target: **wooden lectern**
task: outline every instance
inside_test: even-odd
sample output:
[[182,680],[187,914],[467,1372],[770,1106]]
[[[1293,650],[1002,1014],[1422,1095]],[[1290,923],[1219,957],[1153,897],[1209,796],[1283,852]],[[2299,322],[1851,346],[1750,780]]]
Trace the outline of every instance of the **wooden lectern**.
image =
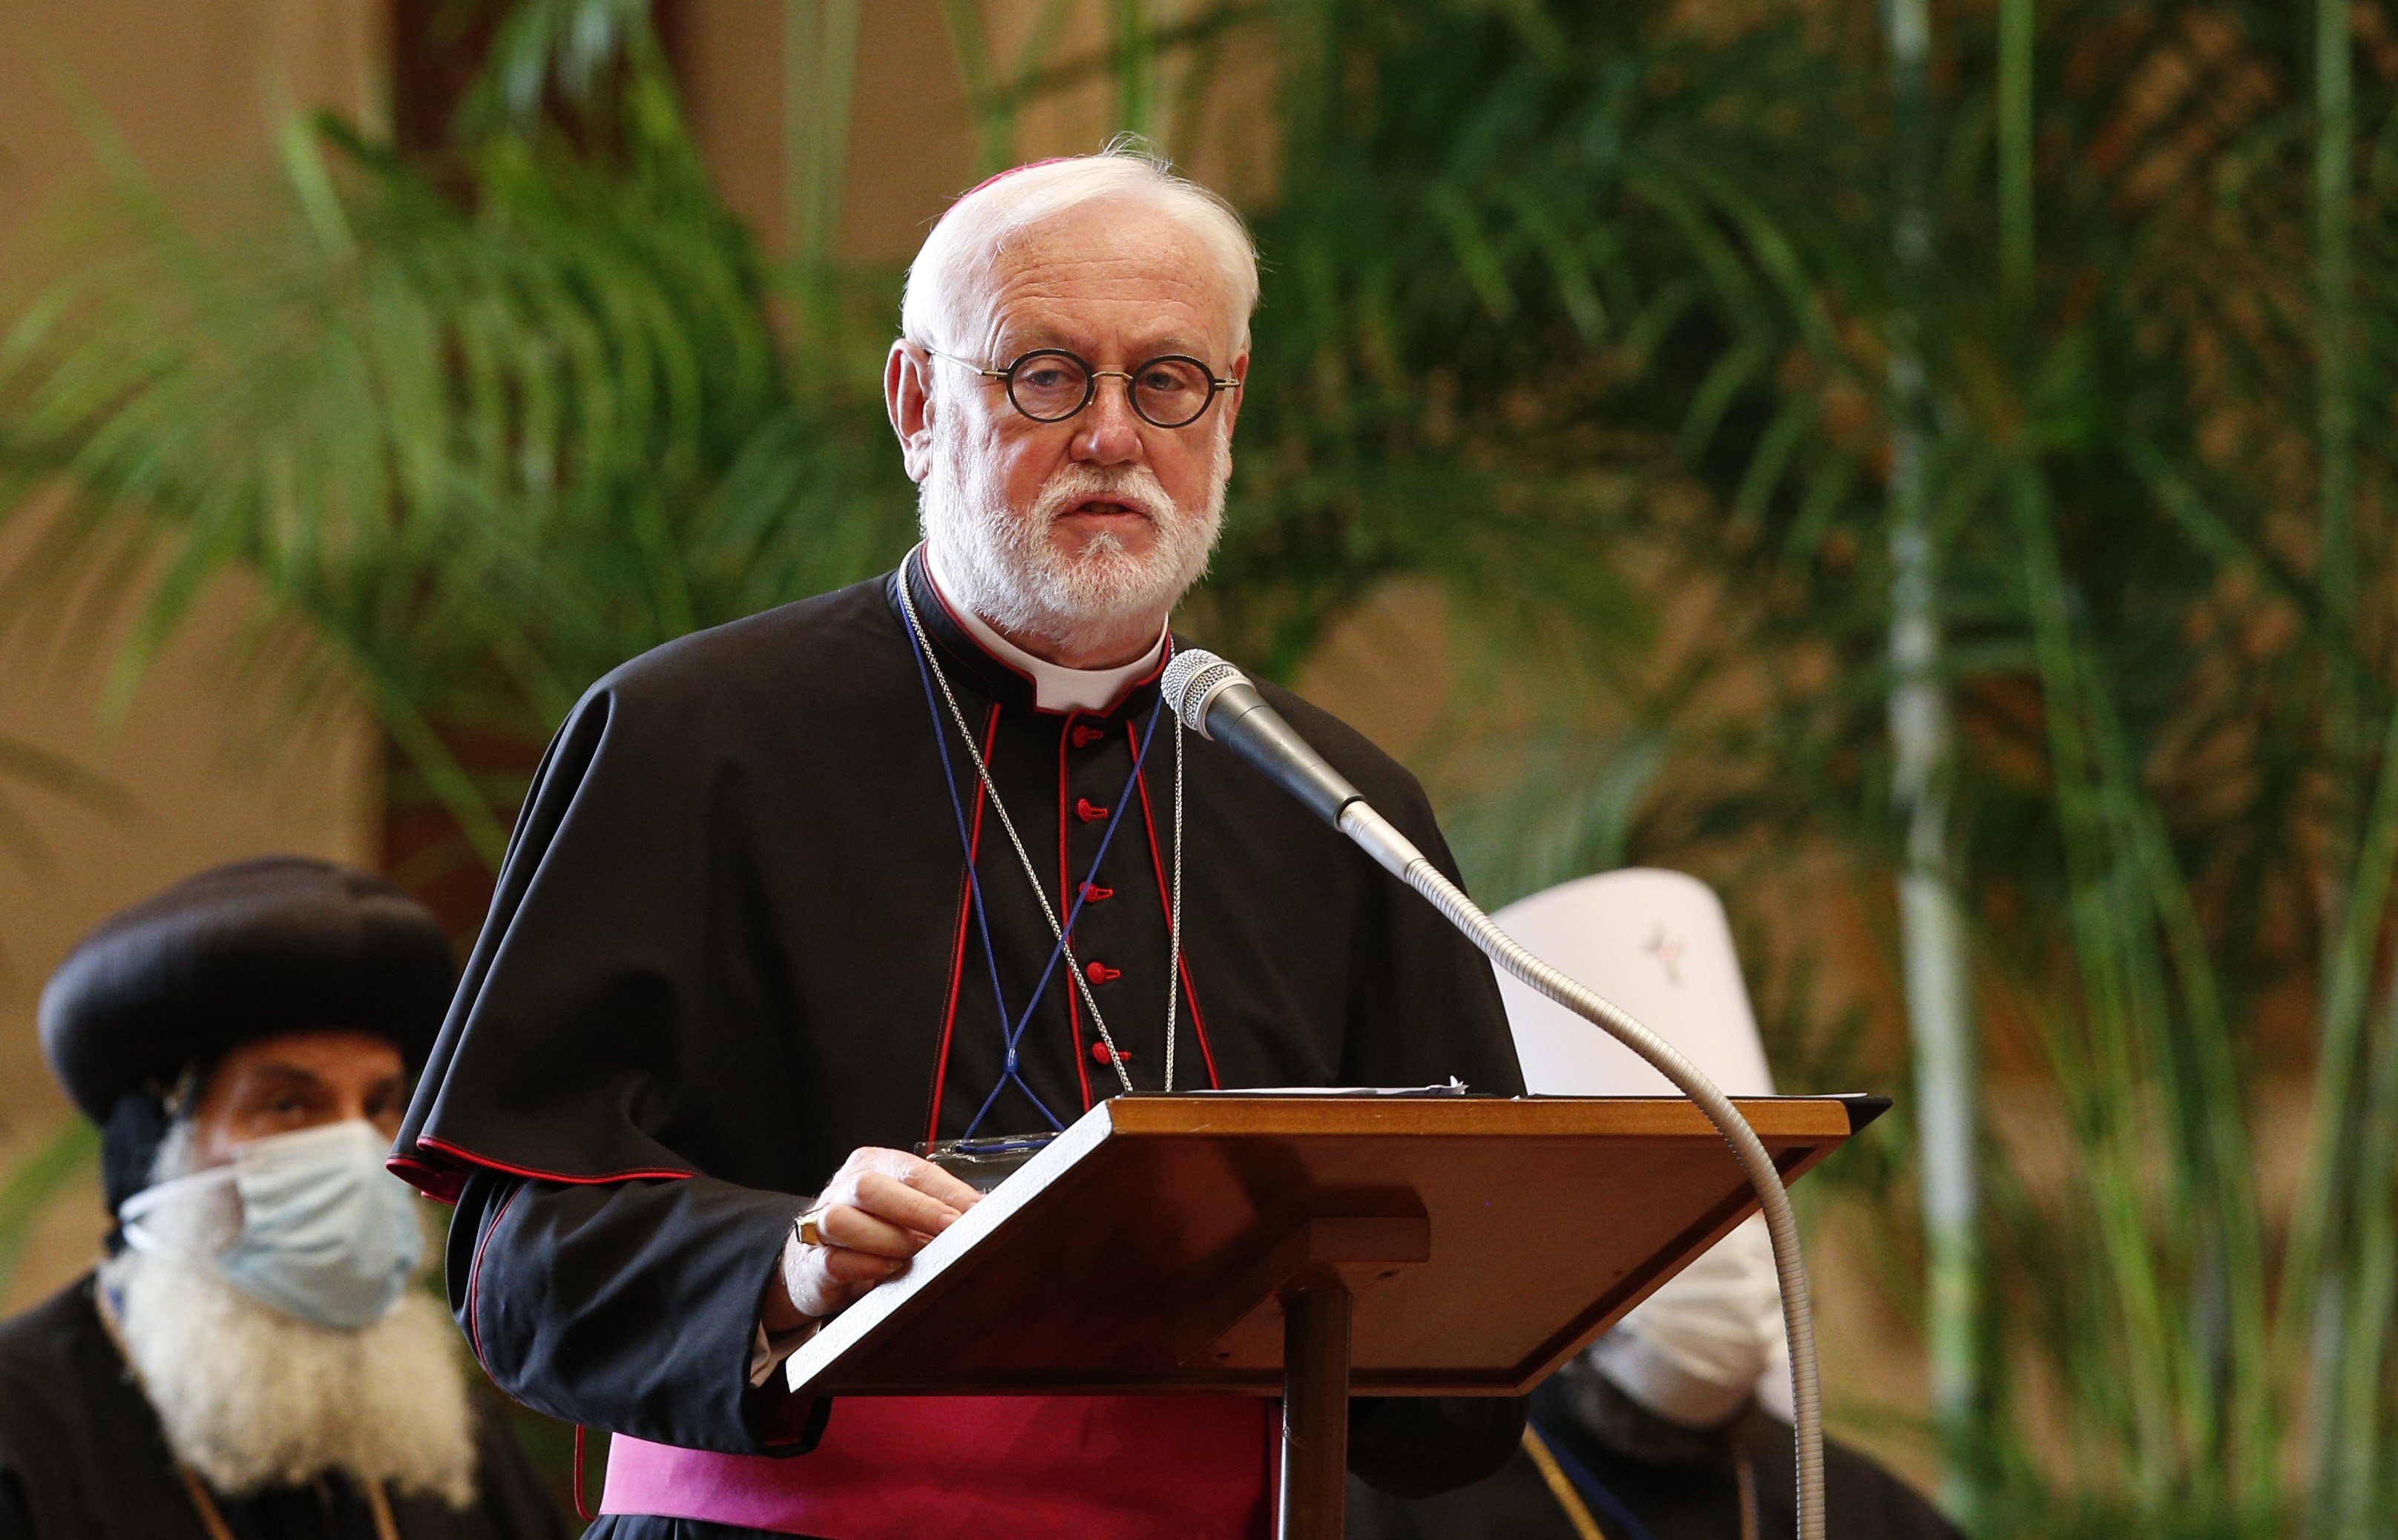
[[[867,1293],[794,1355],[786,1371],[795,1392],[843,1396],[1226,1392],[1285,1398],[1279,1533],[1287,1540],[1337,1540],[1341,1533],[1349,1395],[1522,1395],[1758,1207],[1729,1148],[1695,1105],[1677,1098],[1479,1098],[1448,1095],[1204,1093],[1120,1097],[1094,1107],[921,1252],[906,1273]],[[1877,1097],[1745,1099],[1737,1102],[1788,1181],[1812,1167],[1888,1105]]]

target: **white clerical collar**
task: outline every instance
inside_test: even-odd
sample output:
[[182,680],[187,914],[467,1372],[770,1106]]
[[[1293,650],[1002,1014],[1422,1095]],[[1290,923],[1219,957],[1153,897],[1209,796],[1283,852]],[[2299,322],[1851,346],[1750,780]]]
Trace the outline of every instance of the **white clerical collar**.
[[926,542],[927,572],[948,609],[977,643],[1004,663],[1034,680],[1037,709],[1050,712],[1103,711],[1116,704],[1130,685],[1155,671],[1166,644],[1166,630],[1163,626],[1156,643],[1142,656],[1127,663],[1105,669],[1074,669],[1039,659],[1002,636],[970,607],[952,597],[962,587],[945,576],[936,548]]

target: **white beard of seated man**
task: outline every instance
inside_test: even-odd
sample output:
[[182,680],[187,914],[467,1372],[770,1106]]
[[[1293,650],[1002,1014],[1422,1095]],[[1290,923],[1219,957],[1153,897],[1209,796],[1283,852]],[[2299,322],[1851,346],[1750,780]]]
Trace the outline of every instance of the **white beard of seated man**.
[[[455,1509],[474,1502],[477,1457],[473,1411],[455,1330],[440,1302],[411,1288],[383,1319],[356,1330],[334,1330],[292,1317],[236,1288],[213,1265],[173,1251],[128,1249],[103,1265],[101,1282],[116,1299],[121,1341],[174,1455],[221,1494],[236,1498],[338,1472],[362,1486],[386,1482],[398,1494],[437,1496]],[[161,1150],[153,1182],[173,1181],[197,1171],[188,1124],[179,1126]],[[161,1210],[155,1226],[172,1232],[176,1211]]]

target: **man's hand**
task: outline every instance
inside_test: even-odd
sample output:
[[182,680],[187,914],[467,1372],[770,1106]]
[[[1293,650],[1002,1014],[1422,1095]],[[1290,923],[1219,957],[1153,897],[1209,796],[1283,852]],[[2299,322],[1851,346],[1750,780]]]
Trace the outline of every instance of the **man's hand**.
[[928,1161],[899,1150],[868,1147],[855,1150],[816,1198],[818,1244],[803,1244],[795,1233],[787,1238],[776,1279],[768,1289],[761,1317],[772,1334],[829,1316],[903,1268],[909,1259],[980,1199],[981,1194],[963,1181]]

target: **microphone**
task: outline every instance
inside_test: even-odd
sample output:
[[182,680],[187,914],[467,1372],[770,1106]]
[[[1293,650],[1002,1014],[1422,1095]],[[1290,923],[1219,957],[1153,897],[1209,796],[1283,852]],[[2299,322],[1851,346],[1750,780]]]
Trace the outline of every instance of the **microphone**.
[[1179,718],[1210,741],[1219,742],[1292,794],[1325,821],[1339,828],[1343,809],[1363,801],[1362,794],[1315,752],[1262,697],[1241,670],[1203,649],[1179,649],[1162,675],[1161,691]]
[[1161,676],[1161,693],[1181,720],[1210,741],[1219,742],[1287,790],[1325,821],[1355,841],[1394,876],[1414,885],[1410,871],[1420,862],[1425,870],[1438,874],[1417,847],[1370,806],[1356,787],[1329,765],[1263,698],[1244,673],[1212,652],[1194,648],[1178,649]]
[[1161,676],[1162,697],[1185,725],[1233,750],[1367,851],[1377,862],[1420,893],[1500,968],[1612,1036],[1658,1069],[1708,1117],[1732,1149],[1758,1197],[1771,1236],[1790,1353],[1797,1461],[1797,1512],[1800,1540],[1823,1540],[1825,1520],[1820,1388],[1810,1291],[1796,1221],[1778,1168],[1745,1118],[1718,1088],[1679,1051],[1613,1003],[1536,957],[1500,928],[1280,716],[1239,669],[1204,649],[1179,649]]

